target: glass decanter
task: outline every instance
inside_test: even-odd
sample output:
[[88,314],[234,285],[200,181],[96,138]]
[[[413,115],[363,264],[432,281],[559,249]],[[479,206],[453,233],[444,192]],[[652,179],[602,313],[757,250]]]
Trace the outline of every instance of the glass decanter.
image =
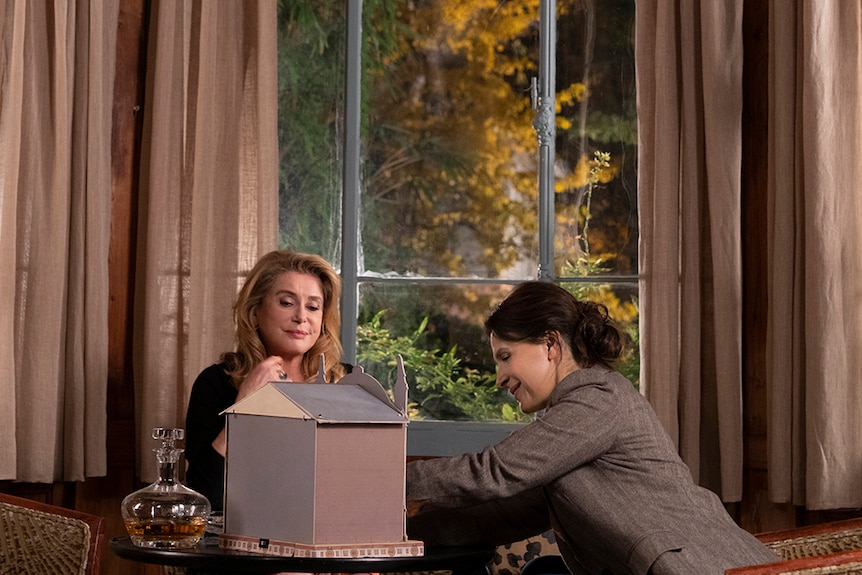
[[121,509],[126,528],[133,544],[140,547],[161,548],[187,548],[197,544],[205,532],[211,509],[210,503],[205,496],[182,485],[178,479],[178,462],[183,449],[176,447],[175,442],[184,438],[184,430],[176,428],[154,428],[152,438],[161,442],[159,447],[154,449],[158,463],[159,479],[152,484],[126,496],[122,502]]

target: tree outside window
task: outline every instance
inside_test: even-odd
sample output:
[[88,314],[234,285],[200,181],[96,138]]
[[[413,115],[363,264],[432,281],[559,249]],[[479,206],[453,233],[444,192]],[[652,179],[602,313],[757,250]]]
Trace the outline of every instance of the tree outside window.
[[[556,5],[554,227],[542,230],[539,218],[538,160],[531,82],[539,73],[540,0],[365,0],[362,4],[362,70],[359,94],[347,92],[348,1],[317,0],[279,4],[280,246],[320,254],[340,269],[345,241],[341,213],[344,194],[358,194],[360,226],[355,241],[359,254],[356,285],[344,285],[358,294],[358,309],[342,311],[356,316],[356,361],[385,384],[391,378],[395,353],[405,357],[416,418],[518,421],[522,417],[513,401],[494,388],[494,366],[481,324],[485,316],[515,283],[536,277],[542,234],[549,235],[553,249],[553,278],[578,296],[603,302],[632,340],[631,351],[621,369],[637,385],[637,303],[636,120],[633,51],[634,0],[565,0]],[[361,147],[359,189],[344,189],[346,102],[358,97]]]

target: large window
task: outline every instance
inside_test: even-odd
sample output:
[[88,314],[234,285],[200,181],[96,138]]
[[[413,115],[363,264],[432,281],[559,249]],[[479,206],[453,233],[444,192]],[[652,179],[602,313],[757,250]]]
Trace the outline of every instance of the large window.
[[405,356],[416,419],[519,421],[523,417],[508,397],[494,389],[494,366],[481,325],[491,308],[516,282],[539,278],[557,282],[583,297],[602,301],[631,337],[632,350],[622,369],[637,385],[637,290],[636,131],[633,44],[634,0],[561,0],[555,4],[537,0],[312,0],[279,4],[280,246],[322,255],[339,269],[344,281],[343,320],[346,357],[385,383],[392,380],[394,353]]

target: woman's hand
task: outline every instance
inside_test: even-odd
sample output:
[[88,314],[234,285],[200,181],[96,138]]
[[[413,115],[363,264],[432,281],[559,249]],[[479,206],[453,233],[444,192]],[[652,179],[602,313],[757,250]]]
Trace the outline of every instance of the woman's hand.
[[425,500],[406,500],[406,515],[408,518],[416,515],[420,513],[425,503]]
[[[284,375],[283,364],[283,359],[278,356],[269,356],[253,368],[241,384],[238,390],[237,401],[245,398],[264,386],[269,382],[282,380]],[[227,449],[226,429],[223,428],[213,441],[211,445],[215,451],[224,457]]]
[[263,360],[252,369],[240,385],[238,392],[237,401],[253,393],[264,386],[269,382],[283,380],[284,375],[283,364],[283,359],[279,356],[270,356]]

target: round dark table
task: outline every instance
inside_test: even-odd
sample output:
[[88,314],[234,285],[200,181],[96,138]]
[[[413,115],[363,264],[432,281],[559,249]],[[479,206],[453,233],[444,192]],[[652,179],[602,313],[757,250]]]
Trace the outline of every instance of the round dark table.
[[190,568],[188,573],[229,573],[233,572],[262,573],[276,573],[282,571],[313,573],[415,572],[420,571],[451,570],[454,575],[484,575],[488,573],[487,566],[495,554],[494,547],[425,547],[424,556],[412,557],[320,558],[288,557],[251,553],[219,548],[217,535],[206,538],[193,548],[183,549],[159,549],[136,547],[128,537],[116,537],[110,540],[110,547],[113,553],[119,557],[138,562]]

